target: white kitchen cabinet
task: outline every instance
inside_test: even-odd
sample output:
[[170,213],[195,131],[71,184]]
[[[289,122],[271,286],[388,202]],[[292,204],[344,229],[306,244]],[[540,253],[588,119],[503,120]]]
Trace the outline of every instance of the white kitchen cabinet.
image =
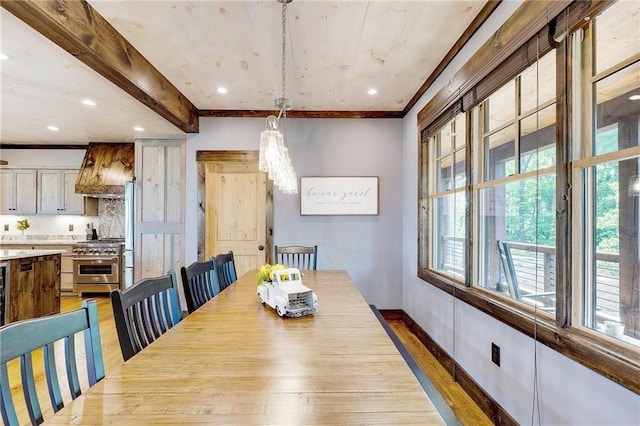
[[20,214],[36,214],[36,170],[28,169],[0,169],[0,186],[2,193],[0,196],[0,214],[9,214],[13,215]]
[[78,170],[38,170],[38,193],[37,214],[84,214],[84,196],[75,193],[75,184],[78,173]]

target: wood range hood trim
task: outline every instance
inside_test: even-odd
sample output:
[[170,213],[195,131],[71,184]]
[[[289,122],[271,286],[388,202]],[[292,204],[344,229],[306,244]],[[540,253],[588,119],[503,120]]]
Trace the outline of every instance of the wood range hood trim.
[[108,198],[120,198],[124,196],[125,182],[134,180],[135,150],[133,143],[89,143],[75,185],[75,192],[86,196]]

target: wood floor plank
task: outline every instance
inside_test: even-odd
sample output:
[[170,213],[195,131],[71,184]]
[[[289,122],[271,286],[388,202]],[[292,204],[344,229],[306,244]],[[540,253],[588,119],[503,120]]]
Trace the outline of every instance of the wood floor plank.
[[453,411],[463,425],[476,425],[480,426],[493,424],[489,418],[462,388],[457,383],[453,381],[452,377],[401,320],[387,320],[388,323],[408,351],[416,361],[420,367]]

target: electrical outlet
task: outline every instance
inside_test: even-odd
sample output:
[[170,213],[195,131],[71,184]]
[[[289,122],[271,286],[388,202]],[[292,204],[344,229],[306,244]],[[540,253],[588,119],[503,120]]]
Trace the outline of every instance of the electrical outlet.
[[4,231],[9,231],[9,224],[4,224]]
[[496,345],[496,344],[492,342],[491,347],[491,356],[492,362],[498,366],[499,368],[500,364],[500,347]]
[[68,229],[70,232],[74,231],[74,226],[73,224],[69,224]]

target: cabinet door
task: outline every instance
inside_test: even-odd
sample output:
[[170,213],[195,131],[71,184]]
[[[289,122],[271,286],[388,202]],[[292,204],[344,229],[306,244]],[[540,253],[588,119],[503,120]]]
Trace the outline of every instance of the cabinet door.
[[36,170],[15,170],[15,180],[16,184],[15,188],[16,194],[16,213],[21,214],[36,214]]
[[57,170],[42,170],[38,172],[38,214],[56,214],[61,213],[61,197],[62,199],[60,180],[60,172]]
[[84,214],[84,196],[75,193],[75,186],[78,170],[42,170],[38,172],[39,183],[38,186],[38,214]]
[[51,255],[37,258],[35,265],[34,273],[36,290],[35,307],[35,312],[37,317],[58,313],[60,312],[60,273],[61,259],[60,255]]
[[21,259],[10,260],[9,293],[9,298],[8,311],[6,317],[6,323],[37,317],[37,313],[38,307],[35,301],[37,294],[35,286],[35,259],[31,258]]
[[5,170],[0,170],[0,186],[1,190],[0,199],[0,213],[7,214],[13,214],[15,206],[15,193],[14,174],[12,170]]
[[2,193],[0,197],[0,213],[7,214],[35,214],[36,210],[36,171],[28,169],[5,169],[0,172],[0,178]]
[[75,193],[75,185],[78,174],[78,170],[65,170],[61,172],[61,184],[63,196],[62,208],[64,214],[84,214],[84,196]]

